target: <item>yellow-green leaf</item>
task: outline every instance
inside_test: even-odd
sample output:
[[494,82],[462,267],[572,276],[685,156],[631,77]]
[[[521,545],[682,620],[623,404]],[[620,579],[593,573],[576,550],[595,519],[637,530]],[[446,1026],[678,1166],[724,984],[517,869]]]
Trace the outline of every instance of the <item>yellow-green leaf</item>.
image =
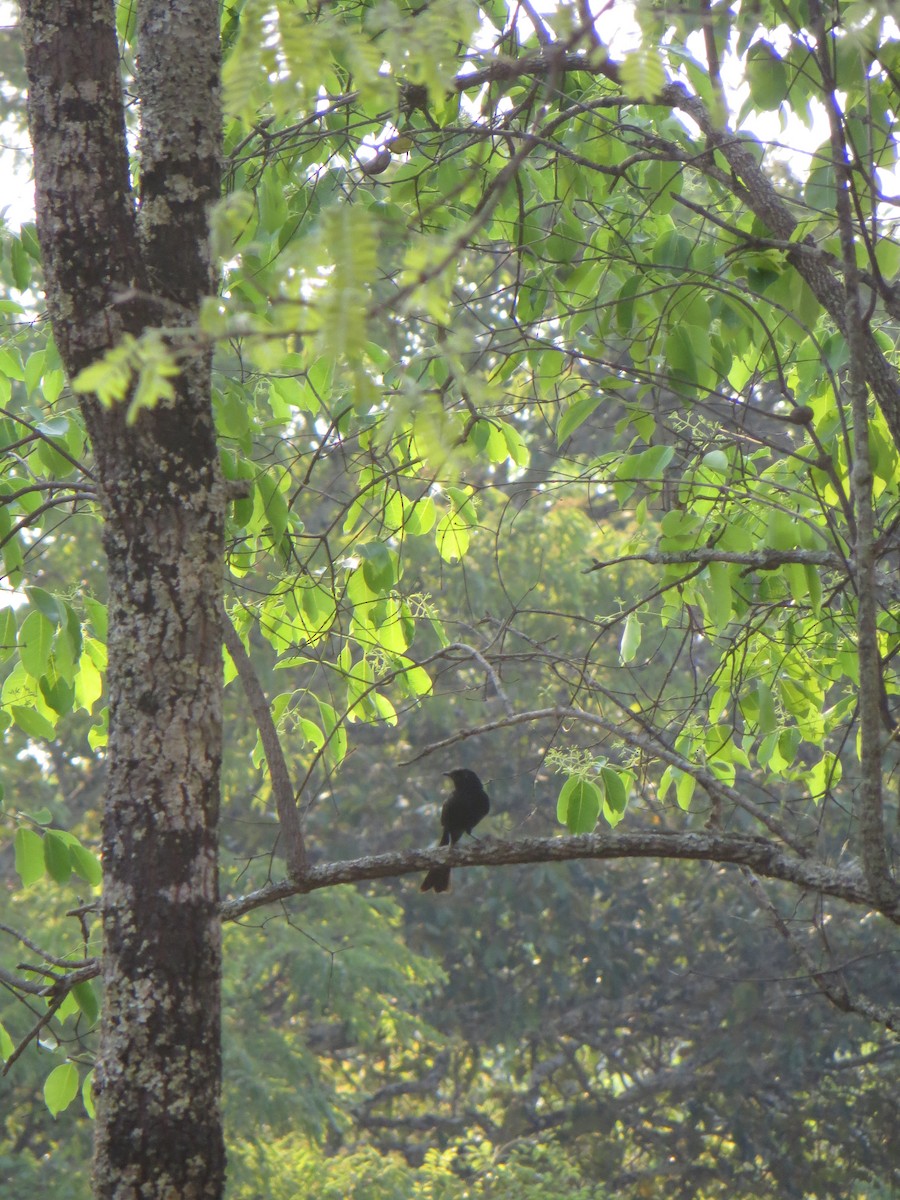
[[623,664],[633,661],[641,642],[642,631],[637,613],[632,612],[627,616],[620,646],[620,660]]
[[79,1079],[77,1070],[72,1063],[67,1062],[57,1067],[50,1073],[45,1081],[43,1092],[45,1103],[51,1114],[55,1117],[62,1111],[66,1109],[78,1093]]
[[43,850],[43,839],[30,828],[22,827],[16,831],[14,842],[15,848],[15,866],[24,887],[28,887],[43,877],[45,868]]
[[38,679],[45,673],[51,652],[54,626],[42,612],[35,610],[26,617],[18,633],[18,643],[21,661],[27,673],[34,679]]

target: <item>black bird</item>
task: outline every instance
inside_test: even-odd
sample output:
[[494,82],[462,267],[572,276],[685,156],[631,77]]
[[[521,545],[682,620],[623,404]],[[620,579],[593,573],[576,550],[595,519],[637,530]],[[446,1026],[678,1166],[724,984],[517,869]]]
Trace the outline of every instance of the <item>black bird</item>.
[[[444,802],[441,811],[442,836],[439,845],[455,845],[465,832],[471,834],[473,829],[489,812],[490,800],[475,772],[467,769],[456,769],[444,774],[452,780],[455,789]],[[424,892],[432,889],[437,893],[450,890],[450,867],[436,867],[428,871],[419,889]]]

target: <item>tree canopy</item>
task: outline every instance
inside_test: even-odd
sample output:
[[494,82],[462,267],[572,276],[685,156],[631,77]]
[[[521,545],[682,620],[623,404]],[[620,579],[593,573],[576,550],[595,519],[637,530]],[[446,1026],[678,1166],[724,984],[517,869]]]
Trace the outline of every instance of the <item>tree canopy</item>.
[[[16,46],[24,48],[37,222],[2,230],[0,715],[5,765],[2,1047],[16,1100],[0,1136],[0,1160],[31,1184],[41,1152],[88,1195],[83,1108],[97,1117],[94,1194],[111,1197],[139,1169],[145,1196],[166,1195],[159,1148],[175,1137],[187,1195],[223,1195],[219,1079],[223,1070],[230,1195],[434,1195],[611,1196],[889,1195],[896,1186],[896,882],[900,452],[897,132],[900,39],[887,5],[832,3],[618,7],[573,3],[369,2],[94,5],[23,3],[3,116],[25,122]],[[441,771],[476,768],[493,800],[484,836],[451,850],[456,892],[446,900],[417,895],[418,873],[436,864]],[[69,1123],[65,1141],[32,1101],[41,1087],[48,1110]],[[124,1147],[142,1111],[142,1167]]]

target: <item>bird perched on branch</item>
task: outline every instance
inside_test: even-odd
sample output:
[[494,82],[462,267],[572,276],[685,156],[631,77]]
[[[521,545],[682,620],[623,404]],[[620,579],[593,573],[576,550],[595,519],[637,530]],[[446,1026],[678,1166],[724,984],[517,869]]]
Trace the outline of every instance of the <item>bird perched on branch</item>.
[[[473,828],[489,813],[490,801],[477,774],[469,769],[456,769],[445,774],[453,781],[453,793],[444,801],[441,811],[442,836],[439,844],[443,846],[456,844],[465,832],[471,835]],[[450,867],[436,867],[428,871],[421,885],[420,891],[447,892],[450,887]]]

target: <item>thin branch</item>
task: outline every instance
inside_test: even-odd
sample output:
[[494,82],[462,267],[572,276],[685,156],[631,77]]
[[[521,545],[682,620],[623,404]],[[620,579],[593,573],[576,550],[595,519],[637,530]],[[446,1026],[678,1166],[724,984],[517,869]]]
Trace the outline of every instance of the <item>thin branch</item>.
[[53,998],[46,1013],[41,1016],[36,1023],[15,1048],[9,1056],[0,1072],[0,1076],[5,1076],[30,1044],[45,1026],[49,1024],[64,1001],[65,994]]
[[[4,493],[0,499],[0,503],[6,505],[20,498],[24,495],[36,492],[68,491],[74,493],[79,493],[93,498],[97,497],[97,489],[90,485],[64,481],[37,481],[12,492]],[[78,500],[76,494],[56,498],[68,502]]]
[[47,987],[46,983],[29,980],[15,975],[0,965],[0,982],[15,992],[40,996],[46,993]]
[[846,566],[845,559],[829,551],[797,550],[769,550],[745,552],[731,552],[708,547],[699,547],[692,550],[667,552],[652,550],[626,555],[603,561],[595,560],[591,566],[583,570],[585,574],[630,561],[641,561],[656,565],[680,565],[688,563],[703,563],[720,562],[744,565],[753,570],[774,570],[791,563],[829,567],[835,570],[844,570]]
[[518,6],[524,11],[531,23],[538,41],[541,45],[549,49],[553,43],[551,35],[541,16],[530,2],[530,0],[517,0]]
[[84,960],[84,964],[77,969],[61,977],[54,977],[53,982],[37,984],[13,976],[0,967],[0,981],[10,987],[13,992],[48,997],[48,1010],[40,1018],[8,1057],[0,1073],[0,1077],[5,1076],[30,1043],[52,1019],[60,1008],[69,992],[76,986],[98,976],[101,970],[100,959]]
[[227,613],[222,607],[223,642],[235,665],[262,742],[279,819],[281,833],[284,838],[286,866],[290,879],[302,879],[306,863],[306,851],[290,776],[268,702],[250,658]]
[[852,998],[845,983],[836,971],[824,971],[816,964],[808,950],[793,934],[774,904],[760,881],[749,867],[743,866],[741,870],[758,905],[766,913],[777,932],[783,938],[802,965],[815,985],[827,1000],[842,1012],[854,1012],[893,1031],[900,1029],[900,1010],[886,1008],[863,997]]
[[23,530],[31,526],[38,517],[42,516],[45,512],[61,505],[74,502],[76,498],[72,496],[59,496],[47,500],[22,518],[14,525],[6,536],[0,542],[0,549],[11,541]]
[[46,434],[40,428],[12,410],[5,408],[0,408],[0,414],[20,424],[26,428],[36,437],[50,445],[54,451],[60,455],[76,469],[81,472],[89,479],[95,479],[94,475],[84,464],[74,457],[62,446],[57,441]]
[[451,651],[461,651],[474,658],[486,673],[494,692],[500,699],[507,716],[513,717],[514,709],[493,667],[478,649],[467,644],[459,642],[455,642],[443,648],[441,652],[433,656],[433,658],[441,658]]
[[73,969],[87,965],[89,960],[84,959],[74,960],[55,956],[44,950],[25,934],[0,921],[0,931],[5,932],[19,941],[34,953],[52,965],[68,969]]

